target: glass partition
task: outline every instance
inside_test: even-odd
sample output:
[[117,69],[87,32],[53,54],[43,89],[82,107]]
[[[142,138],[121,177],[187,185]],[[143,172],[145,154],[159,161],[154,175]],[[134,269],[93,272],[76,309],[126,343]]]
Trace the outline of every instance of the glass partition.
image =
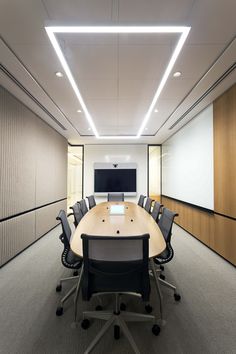
[[160,202],[161,192],[161,146],[159,145],[149,145],[148,148],[148,194],[151,198]]
[[76,202],[83,198],[83,146],[68,146],[68,165],[67,188],[67,204],[68,208],[74,204]]

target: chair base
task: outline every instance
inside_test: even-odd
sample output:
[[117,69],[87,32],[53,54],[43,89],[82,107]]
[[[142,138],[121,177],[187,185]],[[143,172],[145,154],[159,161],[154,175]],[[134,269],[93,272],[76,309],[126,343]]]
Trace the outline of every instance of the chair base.
[[76,283],[66,294],[61,300],[60,300],[58,308],[57,306],[56,314],[57,316],[61,316],[63,313],[63,305],[66,300],[76,291],[77,285]]
[[114,312],[104,311],[84,311],[83,314],[82,328],[87,329],[89,326],[89,322],[84,322],[86,318],[91,318],[103,320],[107,321],[86,350],[84,354],[89,354],[105,334],[112,325],[114,325],[114,333],[115,339],[119,339],[119,330],[121,329],[123,333],[129,342],[133,350],[137,354],[141,354],[127,326],[126,322],[151,322],[154,324],[152,330],[154,335],[158,335],[160,331],[160,328],[156,322],[156,317],[152,315],[149,315],[131,312],[120,312],[119,294],[115,294],[116,298],[116,308]]
[[79,277],[79,275],[75,275],[77,276],[73,276],[60,279],[59,284],[58,282],[58,287],[60,284],[61,286],[63,282],[66,282],[72,280],[80,278]]
[[168,282],[164,280],[159,277],[158,279],[161,285],[162,285],[168,288],[173,290],[174,292],[174,297],[175,301],[180,301],[181,299],[181,297],[179,293],[177,293],[177,289],[176,286],[175,286]]
[[[162,277],[162,270],[160,266],[159,268],[155,268],[155,271],[158,277],[158,282],[162,285],[174,291],[174,297],[176,301],[178,301],[182,298],[181,297],[177,292],[177,287],[172,284],[166,281],[165,278]],[[148,273],[152,276],[154,276],[153,273],[153,271],[151,271]]]
[[[59,302],[59,306],[57,308],[56,314],[57,316],[61,316],[63,313],[63,305],[76,290],[77,287],[77,283],[75,283],[73,287],[67,292]],[[62,285],[62,283],[73,280],[76,280],[80,278],[80,275],[76,276],[74,276],[60,279],[60,280],[56,288],[57,293],[58,292],[61,291]]]

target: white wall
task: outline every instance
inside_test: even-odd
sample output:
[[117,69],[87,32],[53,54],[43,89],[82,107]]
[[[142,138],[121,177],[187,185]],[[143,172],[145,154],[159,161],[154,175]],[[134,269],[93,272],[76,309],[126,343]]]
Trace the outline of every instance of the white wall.
[[[126,197],[125,200],[136,202],[140,194],[148,195],[147,194],[147,145],[130,145],[84,145],[84,196],[94,194],[94,163],[108,162],[115,163],[137,163],[137,193],[136,197]],[[96,200],[99,202],[106,200],[106,198],[96,196]]]
[[213,172],[213,107],[211,104],[178,132],[164,143],[162,147],[162,194],[171,197],[210,209],[214,209],[214,195]]
[[160,164],[161,157],[161,147],[159,146],[151,146],[149,149],[149,195],[152,196],[160,196],[161,194],[161,162]]

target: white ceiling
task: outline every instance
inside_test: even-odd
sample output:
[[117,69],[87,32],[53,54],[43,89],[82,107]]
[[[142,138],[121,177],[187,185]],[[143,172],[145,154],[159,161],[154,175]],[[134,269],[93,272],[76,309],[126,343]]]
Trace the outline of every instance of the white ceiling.
[[[84,114],[76,111],[81,107],[66,77],[57,78],[54,72],[63,70],[44,29],[45,25],[101,25],[112,26],[116,25],[159,26],[191,26],[191,31],[157,102],[158,113],[152,113],[142,137],[135,143],[161,143],[179,129],[236,81],[235,68],[193,108],[204,92],[210,89],[235,62],[236,54],[236,23],[235,19],[236,7],[235,0],[100,0],[36,0],[2,0],[0,4],[0,61],[2,66],[0,72],[0,84],[7,89],[69,140],[73,144],[114,142],[110,140],[98,140],[94,137]],[[136,135],[138,130],[150,104],[179,37],[177,34],[154,34],[150,35],[138,34],[95,34],[56,34],[62,49],[88,109],[100,135]],[[182,76],[176,79],[171,75],[176,71],[182,71]],[[119,140],[115,143],[134,142],[134,140]]]

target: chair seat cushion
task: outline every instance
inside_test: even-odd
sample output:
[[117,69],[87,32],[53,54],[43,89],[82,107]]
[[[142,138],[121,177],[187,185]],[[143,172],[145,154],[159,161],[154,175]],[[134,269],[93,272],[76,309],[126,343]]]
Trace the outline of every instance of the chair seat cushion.
[[173,248],[172,247],[170,243],[167,243],[166,245],[166,249],[160,254],[156,257],[154,258],[154,262],[159,265],[162,264],[167,263],[173,258],[174,254]]
[[81,267],[82,263],[82,258],[78,256],[69,248],[65,248],[63,253],[62,254],[62,262],[65,267],[73,269],[77,269]]
[[141,294],[143,301],[148,301],[150,293],[150,280],[147,271],[147,275],[145,278],[142,268],[139,261],[127,262],[118,262],[112,261],[106,262],[102,261],[96,261],[91,261],[89,267],[90,281],[88,284],[85,279],[83,280],[82,293],[84,300],[90,300],[92,293],[107,292],[132,292]]

